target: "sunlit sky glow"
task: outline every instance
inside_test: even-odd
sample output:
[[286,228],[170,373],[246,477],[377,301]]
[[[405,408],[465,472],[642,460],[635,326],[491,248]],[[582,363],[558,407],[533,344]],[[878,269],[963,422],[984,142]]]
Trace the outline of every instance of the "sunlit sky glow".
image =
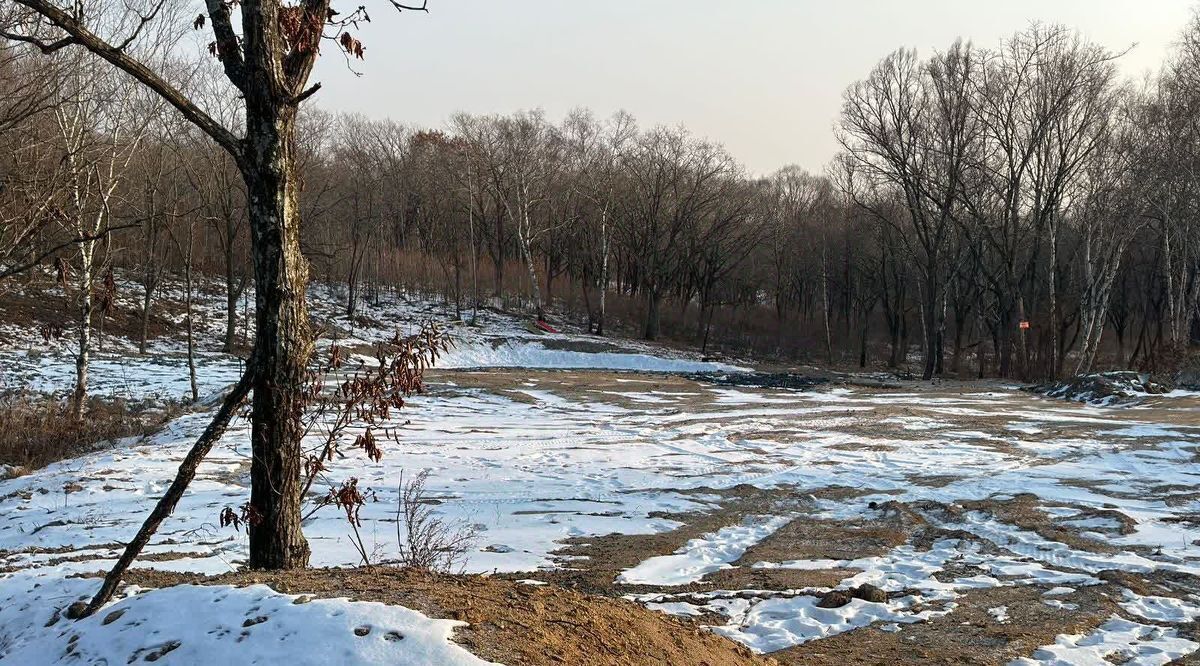
[[1193,0],[840,0],[605,0],[429,0],[429,14],[406,12],[399,16],[382,0],[370,9],[373,21],[358,32],[366,47],[367,60],[354,66],[363,76],[351,74],[343,58],[329,45],[314,77],[324,83],[319,103],[329,109],[350,110],[421,126],[442,126],[454,112],[501,113],[540,107],[556,120],[573,107],[586,105],[602,117],[625,108],[644,126],[684,124],[699,135],[721,142],[753,173],[764,174],[790,163],[820,171],[837,149],[831,130],[845,86],[867,74],[876,61],[898,47],[914,47],[927,54],[961,36],[987,48],[1033,21],[1065,23],[1116,52],[1137,45],[1121,62],[1126,76],[1138,78],[1157,68],[1191,15]]

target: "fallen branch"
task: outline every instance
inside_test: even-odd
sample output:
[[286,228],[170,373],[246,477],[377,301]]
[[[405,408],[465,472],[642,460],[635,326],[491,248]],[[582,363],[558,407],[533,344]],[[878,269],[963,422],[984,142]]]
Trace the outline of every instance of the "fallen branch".
[[74,605],[68,609],[67,616],[73,619],[80,619],[92,615],[110,600],[126,571],[167,516],[171,514],[195,475],[198,466],[227,428],[230,421],[250,391],[255,365],[252,358],[245,372],[226,397],[217,413],[180,465],[173,483],[147,518],[133,540],[128,543],[121,557],[106,576],[100,589],[90,603],[81,609]]

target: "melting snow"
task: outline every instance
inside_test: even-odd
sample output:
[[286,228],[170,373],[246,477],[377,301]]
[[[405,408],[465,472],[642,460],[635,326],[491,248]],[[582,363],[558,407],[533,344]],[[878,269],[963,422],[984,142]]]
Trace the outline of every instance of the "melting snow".
[[1200,648],[1200,644],[1180,637],[1176,630],[1142,624],[1113,616],[1110,620],[1088,635],[1059,635],[1053,645],[1040,648],[1029,658],[1022,658],[1010,662],[1010,666],[1030,666],[1037,664],[1044,666],[1111,666],[1114,662],[1131,666],[1159,666],[1186,655]]
[[484,343],[459,344],[439,360],[438,367],[445,369],[482,368],[495,367],[549,369],[601,369],[652,372],[683,373],[700,372],[728,372],[747,371],[747,368],[720,363],[657,356],[643,353],[598,352],[594,353],[557,349],[549,349],[537,342],[506,343],[495,346]]
[[924,610],[916,614],[907,610],[914,600],[909,598],[883,603],[874,603],[855,598],[848,604],[839,608],[820,608],[816,606],[818,599],[812,596],[768,599],[752,606],[739,623],[715,627],[715,632],[742,642],[758,652],[771,652],[809,641],[833,635],[882,621],[902,624],[924,621],[948,612],[949,608],[942,610]]
[[634,567],[623,572],[617,578],[618,583],[656,585],[683,585],[698,581],[706,575],[719,570],[730,568],[730,563],[739,559],[746,550],[776,531],[791,520],[790,516],[748,518],[743,524],[724,528],[715,533],[691,540],[675,554],[650,558]]
[[[952,611],[955,597],[977,588],[1011,585],[1051,585],[1044,602],[1070,609],[1065,586],[1095,585],[1099,570],[1200,572],[1197,526],[1174,519],[1200,510],[1189,490],[1200,484],[1194,459],[1200,428],[1155,422],[1155,411],[1052,404],[1006,389],[972,394],[874,393],[842,388],[797,392],[698,385],[685,392],[659,391],[645,378],[623,375],[616,400],[573,400],[532,379],[517,386],[533,403],[473,388],[419,395],[400,415],[399,441],[379,464],[351,455],[336,465],[339,477],[355,476],[380,499],[362,510],[367,546],[389,555],[399,471],[428,469],[440,517],[476,525],[483,537],[467,563],[468,571],[526,571],[571,564],[554,554],[564,539],[614,533],[646,535],[680,526],[662,514],[710,510],[720,500],[716,492],[736,486],[863,489],[857,499],[817,503],[820,518],[843,521],[879,518],[868,502],[954,502],[1032,492],[1064,526],[1115,531],[1109,518],[1076,518],[1083,508],[1103,507],[1129,517],[1133,531],[1103,536],[1115,553],[1086,553],[975,512],[944,520],[940,527],[964,530],[975,539],[946,539],[921,552],[906,544],[878,557],[758,563],[758,567],[853,569],[840,588],[869,583],[905,597],[820,610],[813,594],[731,591],[641,598],[651,607],[680,614],[721,613],[729,621],[715,630],[765,652],[874,623],[893,629]],[[95,581],[67,577],[107,567],[170,481],[177,465],[211,415],[193,412],[148,439],[50,466],[29,475],[0,481],[0,568],[24,572],[0,574],[0,655],[42,655],[66,623],[43,628],[52,610],[94,590]],[[322,652],[300,649],[327,640],[338,662],[479,663],[445,640],[454,625],[403,609],[340,601],[293,605],[290,597],[260,589],[174,588],[128,597],[77,628],[79,654],[123,664],[130,651],[179,640],[172,654],[245,664],[253,650],[284,638],[298,647],[296,663]],[[214,574],[237,569],[246,557],[245,535],[213,527],[221,508],[242,504],[248,495],[248,426],[236,420],[147,551],[174,555],[144,566]],[[512,318],[481,310],[479,328],[453,326],[460,343],[443,367],[602,368],[662,372],[735,371],[735,366],[671,356],[634,342],[596,354],[560,349],[591,338],[530,334]],[[792,517],[773,515],[726,527],[622,572],[620,581],[664,585],[690,584],[735,562]],[[1044,663],[1096,663],[1110,655],[1130,655],[1139,663],[1156,664],[1200,648],[1171,629],[1115,617],[1089,636],[1062,636],[1032,656]],[[113,341],[92,370],[97,393],[163,399],[187,394],[178,346],[156,341],[153,357],[136,358],[126,342]],[[36,342],[27,340],[0,351],[7,384],[67,391],[72,360],[65,348],[29,351]],[[331,511],[315,514],[305,525],[317,566],[358,564],[344,521]],[[343,343],[387,338],[398,325],[444,312],[430,303],[415,300],[364,309],[376,324],[350,326]],[[1177,599],[1132,596],[1121,601],[1122,612],[1149,622],[1188,622],[1200,617],[1199,606]],[[204,391],[217,390],[238,376],[238,359],[209,350],[200,365]],[[243,614],[267,615],[228,659],[212,637],[226,630],[240,635]],[[919,413],[878,420],[868,434],[846,432],[882,406]],[[934,577],[954,567],[974,567],[976,574]],[[123,606],[126,614],[104,626],[102,617]],[[182,606],[201,609],[177,621]],[[1003,425],[985,432],[981,417]],[[367,636],[353,634],[370,619]],[[406,638],[388,642],[390,630]]]

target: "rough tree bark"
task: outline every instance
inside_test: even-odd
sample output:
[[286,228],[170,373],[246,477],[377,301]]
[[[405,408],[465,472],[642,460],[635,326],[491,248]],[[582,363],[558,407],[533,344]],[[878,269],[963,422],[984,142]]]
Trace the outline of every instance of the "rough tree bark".
[[277,54],[286,51],[276,27],[279,4],[261,3],[256,11],[243,11],[247,79],[243,87],[246,95],[247,133],[240,167],[247,187],[249,224],[256,290],[252,429],[250,568],[283,569],[307,566],[310,551],[300,526],[301,423],[303,378],[313,345],[305,299],[309,270],[300,248],[300,223],[295,152],[295,105],[283,103],[275,73]]

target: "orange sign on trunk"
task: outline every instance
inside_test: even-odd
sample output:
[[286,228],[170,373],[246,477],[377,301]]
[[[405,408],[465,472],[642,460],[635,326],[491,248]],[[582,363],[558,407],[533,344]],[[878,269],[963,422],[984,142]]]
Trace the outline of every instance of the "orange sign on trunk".
[[1030,322],[1024,320],[1019,322],[1019,328],[1023,330],[1029,329],[1030,327]]

